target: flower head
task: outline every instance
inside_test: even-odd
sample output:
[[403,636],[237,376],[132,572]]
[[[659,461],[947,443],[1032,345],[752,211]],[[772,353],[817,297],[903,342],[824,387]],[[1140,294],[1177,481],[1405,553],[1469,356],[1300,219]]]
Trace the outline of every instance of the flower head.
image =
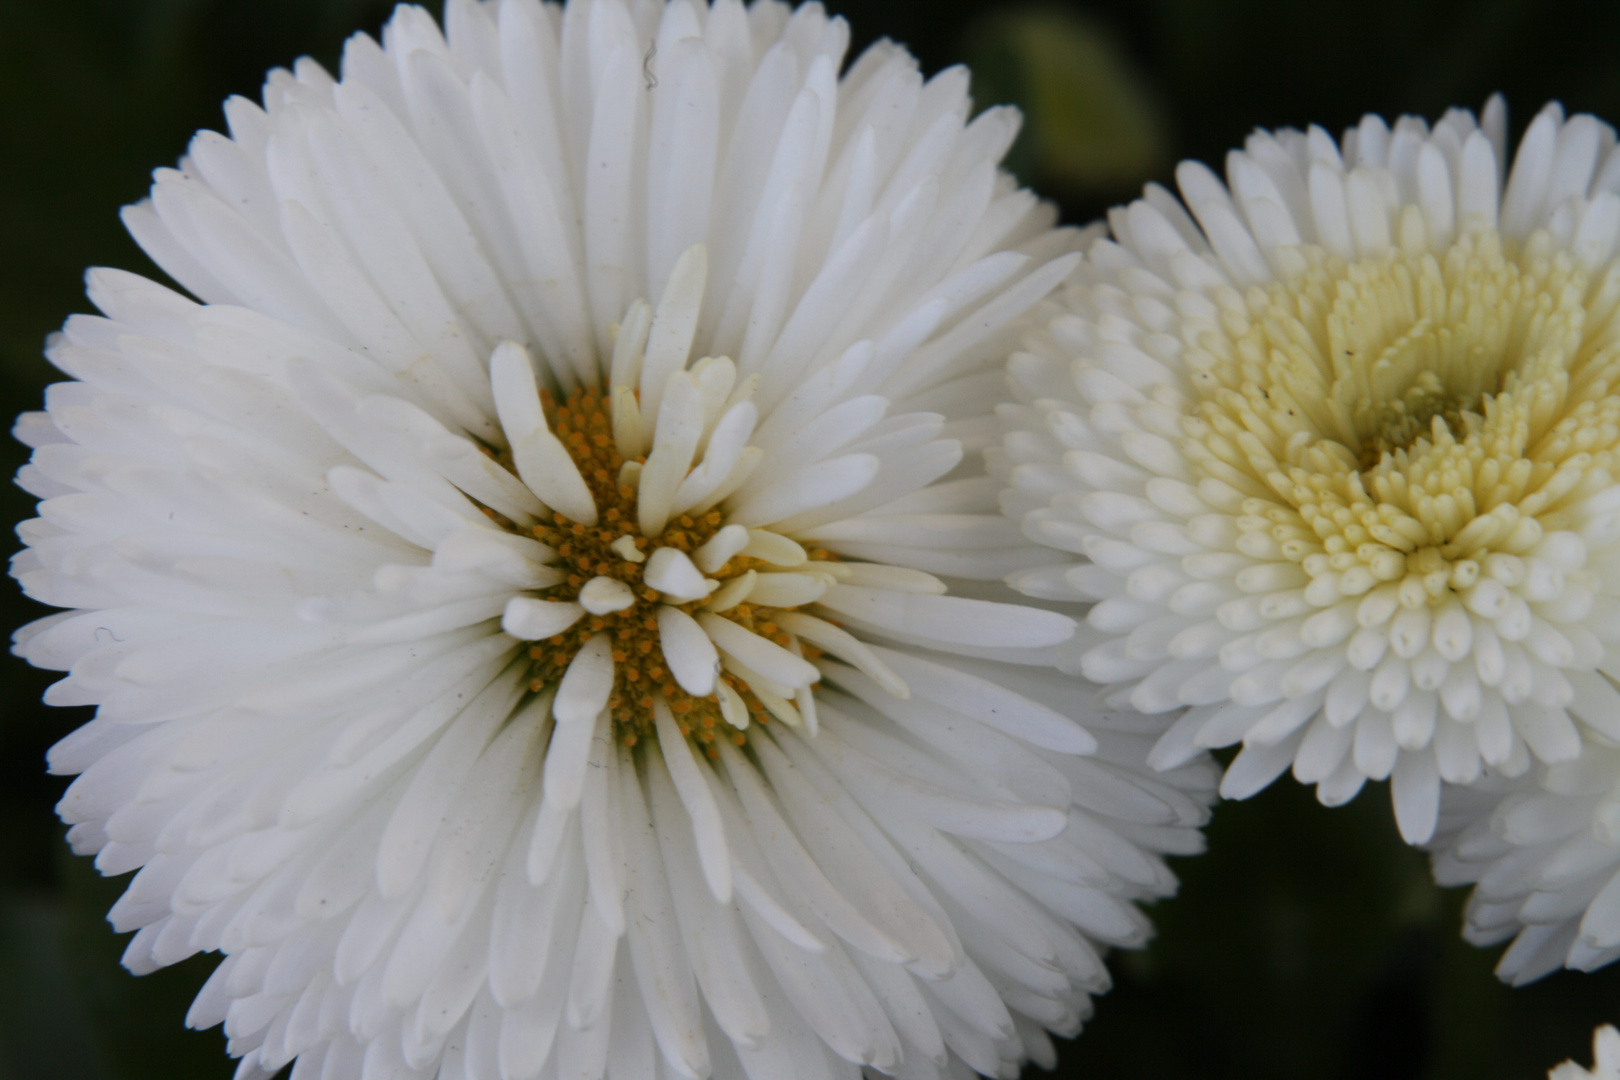
[[1227,185],[1195,162],[1177,169],[1184,205],[1159,188],[1109,216],[1114,239],[1101,239],[1012,369],[1021,404],[1004,410],[1011,427],[999,468],[1012,485],[1004,503],[1032,537],[1071,557],[1011,579],[1030,595],[1095,602],[1067,663],[1147,714],[1187,709],[1155,751],[1154,762],[1171,766],[1202,748],[1244,743],[1222,782],[1225,795],[1245,798],[1289,767],[1330,806],[1351,799],[1367,778],[1390,778],[1402,834],[1417,843],[1432,834],[1441,782],[1470,783],[1486,766],[1507,774],[1575,758],[1594,732],[1620,737],[1620,698],[1605,671],[1620,671],[1620,459],[1620,322],[1613,317],[1620,294],[1620,162],[1609,127],[1550,105],[1529,128],[1503,185],[1503,114],[1494,101],[1481,122],[1457,110],[1435,125],[1369,116],[1338,144],[1319,129],[1256,134],[1227,160]]
[[960,69],[924,82],[904,50],[880,42],[839,75],[848,30],[816,6],[451,1],[447,36],[418,8],[400,8],[382,38],[350,41],[339,81],[308,61],[270,76],[262,107],[232,99],[229,137],[206,132],[125,219],[148,253],[202,304],[127,273],[93,272],[90,295],[106,317],[71,319],[48,353],[71,377],[16,429],[37,450],[19,480],[44,501],[13,569],[32,597],[69,609],[17,633],[21,656],[68,673],[48,700],[100,709],[51,753],[54,771],[80,774],[59,806],[74,844],[109,874],[141,868],[112,914],[137,973],[210,949],[227,954],[192,1009],[193,1024],[224,1023],[244,1076],[359,1077],[647,1075],[848,1077],[852,1062],[916,1076],[1004,1073],[1079,1025],[1106,980],[1100,950],[1146,937],[1134,901],[1174,886],[1160,854],[1194,850],[1212,784],[1203,761],[1161,776],[1144,767],[1151,731],[1074,708],[1069,684],[1041,668],[1074,630],[1068,617],[1018,603],[995,579],[1044,559],[995,508],[996,483],[975,467],[1012,321],[1072,269],[1074,237],[996,167],[1017,126],[1008,110],[971,111]]

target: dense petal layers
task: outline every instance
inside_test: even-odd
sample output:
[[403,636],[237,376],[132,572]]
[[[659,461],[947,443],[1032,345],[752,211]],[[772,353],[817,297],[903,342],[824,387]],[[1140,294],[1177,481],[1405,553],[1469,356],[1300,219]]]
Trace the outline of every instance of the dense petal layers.
[[924,82],[906,52],[883,42],[840,72],[848,29],[815,5],[450,2],[447,36],[420,9],[400,8],[379,43],[353,38],[338,81],[308,61],[270,76],[263,107],[232,99],[229,137],[205,132],[125,218],[145,249],[202,304],[127,273],[94,271],[89,292],[104,316],[71,319],[48,353],[69,376],[16,431],[36,452],[18,479],[43,501],[12,570],[32,597],[68,609],[19,631],[16,652],[66,675],[48,700],[98,706],[97,717],[52,750],[52,770],[78,776],[60,805],[74,845],[110,874],[140,869],[112,916],[138,973],[207,949],[227,954],[192,1011],[194,1025],[223,1022],[245,1076],[346,1077],[850,1077],[864,1066],[908,1077],[1006,1073],[1079,1025],[1107,980],[1100,953],[1148,934],[1135,902],[1174,888],[1162,855],[1195,852],[1214,781],[1205,758],[1156,774],[1146,752],[1167,721],[1122,721],[1075,705],[1075,685],[1046,671],[1075,625],[994,582],[1046,560],[995,507],[997,483],[977,469],[1014,320],[1071,271],[1077,238],[996,168],[1017,124],[1007,110],[972,111],[959,68]]
[[1482,947],[1511,940],[1497,967],[1498,976],[1517,985],[1531,982],[1563,966],[1590,971],[1620,958],[1620,750],[1592,745],[1575,761],[1543,767],[1516,778],[1488,776],[1469,788],[1449,788],[1443,799],[1440,826],[1431,845],[1436,880],[1445,885],[1475,885],[1466,910],[1465,937]]
[[1441,786],[1577,759],[1585,745],[1619,738],[1616,645],[1620,643],[1620,423],[1620,320],[1620,159],[1610,127],[1550,106],[1535,119],[1507,170],[1501,106],[1494,101],[1480,120],[1456,110],[1432,127],[1408,116],[1391,127],[1372,115],[1337,143],[1319,129],[1256,134],[1228,158],[1225,184],[1196,162],[1178,168],[1182,202],[1157,187],[1109,216],[1113,239],[1100,240],[1011,363],[1017,403],[1002,410],[1010,430],[994,467],[1009,483],[1003,506],[1061,560],[1010,577],[1026,594],[1092,605],[1064,666],[1115,688],[1112,701],[1154,714],[1182,713],[1152,757],[1170,766],[1205,748],[1243,743],[1222,784],[1228,797],[1250,796],[1289,768],[1330,806],[1351,798],[1368,778],[1389,779],[1403,836],[1420,843],[1433,834]]

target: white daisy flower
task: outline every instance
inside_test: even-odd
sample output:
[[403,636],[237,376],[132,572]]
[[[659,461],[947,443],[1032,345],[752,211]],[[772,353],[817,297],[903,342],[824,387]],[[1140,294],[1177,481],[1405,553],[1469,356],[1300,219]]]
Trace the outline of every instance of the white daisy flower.
[[1187,710],[1154,751],[1153,762],[1172,767],[1204,748],[1243,743],[1221,786],[1227,797],[1248,797],[1289,767],[1330,806],[1349,800],[1368,778],[1390,779],[1401,832],[1414,844],[1432,835],[1441,782],[1469,783],[1487,766],[1507,774],[1576,758],[1594,732],[1620,739],[1620,697],[1606,672],[1620,672],[1620,468],[1620,323],[1613,318],[1620,292],[1620,159],[1610,127],[1549,105],[1528,129],[1504,183],[1503,109],[1493,100],[1481,119],[1453,110],[1436,125],[1368,116],[1337,144],[1321,130],[1259,132],[1227,160],[1227,184],[1193,161],[1177,169],[1184,204],[1157,186],[1108,218],[1114,238],[1097,241],[1046,326],[1011,363],[1017,404],[997,468],[1011,480],[1004,504],[1032,537],[1068,556],[1011,580],[1031,596],[1094,602],[1064,665],[1114,689],[1111,701],[1153,714]]
[[1557,1066],[1548,1073],[1549,1080],[1620,1080],[1620,1031],[1611,1025],[1604,1025],[1595,1031],[1593,1039],[1594,1064],[1590,1070],[1580,1067],[1572,1059]]
[[1011,111],[972,112],[962,69],[924,81],[903,49],[880,42],[839,75],[849,31],[814,6],[451,0],[447,39],[420,8],[400,8],[382,39],[353,38],[338,81],[307,60],[270,76],[262,107],[232,99],[229,137],[206,132],[125,219],[148,253],[203,304],[126,273],[94,271],[89,294],[106,317],[71,319],[48,353],[69,376],[16,430],[37,451],[19,480],[43,500],[13,570],[32,597],[68,609],[18,632],[18,654],[68,674],[48,700],[100,706],[96,718],[52,750],[53,771],[79,775],[60,805],[74,845],[109,875],[141,869],[111,915],[138,973],[211,949],[227,954],[192,1009],[193,1025],[224,1024],[243,1077],[349,1078],[854,1077],[863,1066],[912,1078],[1013,1073],[1024,1058],[1053,1061],[1046,1030],[1073,1033],[1107,980],[1101,951],[1143,941],[1149,928],[1133,901],[1174,887],[1160,854],[1193,852],[1214,783],[1206,762],[1156,775],[1144,763],[1154,730],[1082,713],[1049,663],[1073,621],[1015,600],[995,579],[1044,560],[996,510],[996,482],[978,470],[1012,321],[1072,270],[1074,237],[996,167],[1017,126]]
[[1521,986],[1564,966],[1587,972],[1620,959],[1620,750],[1592,744],[1574,761],[1543,767],[1513,779],[1490,774],[1469,788],[1448,788],[1443,798],[1439,829],[1431,846],[1436,879],[1443,885],[1475,885],[1465,912],[1464,938],[1486,947],[1512,939],[1497,967],[1499,977]]

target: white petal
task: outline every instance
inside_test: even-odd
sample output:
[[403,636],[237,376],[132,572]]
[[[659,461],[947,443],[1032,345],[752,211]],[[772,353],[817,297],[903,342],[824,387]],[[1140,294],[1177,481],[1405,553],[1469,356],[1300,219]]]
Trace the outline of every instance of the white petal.
[[628,946],[634,969],[657,1041],[667,1061],[683,1075],[700,1078],[708,1073],[709,1065],[698,996],[689,961],[682,947],[647,806],[634,769],[621,769],[621,808],[626,865]]
[[1036,745],[1062,753],[1085,755],[1097,751],[1097,741],[1082,725],[1045,703],[1020,694],[1008,686],[974,675],[971,666],[939,664],[898,650],[872,646],[873,652],[903,679],[914,695],[979,718],[985,724]]
[[611,720],[604,709],[592,722],[559,722],[553,729],[551,743],[546,752],[543,793],[545,805],[561,810],[571,810],[579,805],[585,786],[585,774],[589,771],[588,762],[593,741],[610,738]]
[[613,977],[620,935],[600,915],[596,906],[587,904],[580,919],[575,947],[573,968],[567,995],[566,1018],[569,1027],[576,1031],[592,1029],[603,1020],[614,985]]
[[788,688],[805,687],[819,678],[819,672],[810,664],[775,644],[724,617],[701,611],[697,617],[698,623],[718,648],[734,655],[745,664],[757,670],[767,678]]
[[541,640],[561,633],[576,623],[587,611],[578,603],[539,600],[520,596],[507,601],[502,620],[502,630],[521,640]]
[[[677,261],[662,295],[649,333],[640,382],[643,413],[661,417],[663,400],[672,374],[684,368],[688,357],[708,274],[707,248],[700,244],[686,249]],[[643,530],[648,535],[656,535],[658,530]]]
[[866,488],[878,474],[880,459],[870,454],[850,454],[799,469],[764,487],[760,492],[733,509],[731,518],[738,523],[751,526],[767,525],[837,502]]
[[511,446],[518,471],[525,484],[546,504],[574,521],[592,527],[598,522],[595,501],[568,452],[546,425],[530,358],[522,347],[506,341],[497,347],[490,360],[491,384],[503,428]]
[[598,575],[584,584],[579,593],[579,604],[584,610],[596,615],[602,615],[629,608],[636,603],[636,597],[629,585],[619,579]]
[[681,481],[686,477],[703,432],[703,403],[700,389],[692,376],[683,371],[676,371],[667,376],[653,434],[652,449],[641,471],[638,487],[637,514],[643,536],[657,537],[663,530],[672,512]]
[[694,760],[689,746],[677,727],[666,703],[656,698],[654,711],[662,754],[682,803],[691,821],[699,856],[711,893],[720,904],[731,903],[732,869],[721,817],[711,791],[698,771],[705,767]]
[[825,578],[802,573],[762,573],[757,576],[748,596],[752,602],[761,605],[780,608],[791,608],[813,603],[828,589],[828,583]]
[[720,665],[719,655],[709,637],[694,619],[678,608],[666,604],[660,606],[657,615],[661,650],[676,681],[687,693],[697,697],[705,697],[714,692]]
[[750,569],[726,582],[711,594],[705,605],[707,609],[717,613],[727,611],[746,600],[759,576],[757,571]]
[[932,596],[839,584],[828,590],[820,600],[822,606],[881,631],[891,630],[927,639],[966,645],[1012,647],[1039,647],[1061,643],[1074,635],[1074,621],[1056,613],[1019,606],[945,596]]
[[711,588],[707,580],[684,552],[674,548],[662,547],[655,549],[643,569],[643,583],[679,601],[689,601],[699,599],[709,595]]
[[723,719],[738,730],[747,730],[750,720],[746,704],[738,693],[723,680],[717,680],[715,686]]
[[618,771],[622,766],[616,746],[608,740],[593,738],[581,801],[581,825],[590,895],[605,928],[616,938],[624,932],[623,893],[623,856],[618,808]]
[[808,555],[803,547],[786,536],[764,529],[748,529],[748,541],[742,552],[746,555],[780,567],[789,568],[798,566],[807,560]]
[[878,657],[874,651],[842,629],[828,622],[800,612],[785,612],[777,616],[778,625],[788,632],[848,662],[873,679],[889,693],[902,699],[910,697],[910,691],[906,683]]
[[741,552],[749,543],[749,531],[738,525],[727,525],[714,534],[710,539],[692,553],[692,561],[703,574],[714,574],[733,556]]
[[614,672],[611,634],[599,633],[590,638],[572,659],[558,687],[552,710],[559,724],[564,727],[595,720],[606,706],[613,686]]

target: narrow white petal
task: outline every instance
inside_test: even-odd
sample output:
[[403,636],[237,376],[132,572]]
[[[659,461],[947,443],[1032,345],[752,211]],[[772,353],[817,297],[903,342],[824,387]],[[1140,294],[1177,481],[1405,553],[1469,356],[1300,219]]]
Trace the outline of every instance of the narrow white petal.
[[727,669],[747,683],[750,691],[765,707],[770,715],[789,727],[797,729],[805,726],[805,720],[797,705],[797,698],[807,687],[789,691],[784,694],[776,693],[772,682],[747,668],[729,654],[722,654]]
[[683,690],[696,697],[705,697],[714,692],[720,665],[719,655],[709,637],[694,619],[678,608],[666,604],[659,607],[657,615],[661,649],[671,673]]
[[738,730],[747,730],[750,720],[746,704],[736,690],[723,680],[717,680],[715,686],[723,719]]
[[642,408],[647,415],[661,416],[661,408],[671,375],[685,367],[696,328],[708,273],[707,249],[700,244],[686,249],[677,261],[662,295],[648,337],[640,381]]
[[710,596],[705,606],[709,610],[719,613],[729,610],[747,598],[759,576],[757,571],[750,569],[726,582]]
[[827,591],[819,601],[823,607],[880,630],[892,630],[926,639],[969,645],[1034,648],[1061,643],[1074,635],[1074,622],[1066,616],[1038,609],[945,596],[933,596],[840,584]]
[[881,459],[871,454],[850,454],[799,469],[766,486],[762,490],[733,509],[731,516],[738,523],[751,526],[764,526],[836,503],[866,488],[878,474]]
[[618,770],[622,766],[616,746],[607,739],[592,739],[580,812],[585,861],[591,899],[606,929],[616,938],[624,932],[623,893],[623,856],[618,808]]
[[909,698],[911,692],[905,681],[883,662],[872,649],[839,627],[810,615],[799,612],[784,612],[776,617],[777,624],[789,633],[846,661],[870,677],[891,694],[902,699]]
[[552,710],[560,726],[569,726],[594,721],[606,705],[613,686],[614,672],[611,634],[599,633],[590,638],[572,659],[559,685]]
[[1424,844],[1432,838],[1437,820],[1440,792],[1435,755],[1432,748],[1421,752],[1401,754],[1391,775],[1391,793],[1398,825],[1403,839],[1414,845]]
[[633,389],[627,386],[615,386],[611,392],[612,426],[616,447],[621,455],[631,462],[646,453],[649,433]]
[[579,805],[585,786],[585,778],[593,740],[610,738],[611,721],[605,710],[594,722],[572,723],[558,723],[553,727],[551,740],[546,752],[543,781],[543,806],[561,811],[574,811]]
[[566,966],[556,957],[571,948],[571,942],[562,938],[563,913],[577,909],[581,884],[578,863],[580,845],[568,843],[559,851],[566,861],[540,889],[530,884],[524,869],[529,845],[521,833],[513,847],[511,864],[498,888],[490,940],[489,983],[496,1002],[508,1009],[533,999],[542,989],[542,979],[548,972]]
[[896,649],[871,646],[876,655],[905,680],[913,695],[978,717],[983,723],[1028,742],[1065,754],[1088,755],[1098,750],[1097,741],[1083,726],[1043,701],[1020,693],[1011,687],[974,675],[971,664],[941,664]]
[[[609,368],[609,388],[616,394],[620,389],[631,391],[631,400],[634,401],[634,392],[640,380],[645,347],[652,320],[652,309],[646,301],[638,299],[632,306],[620,326]],[[644,452],[644,446],[620,449],[625,457],[635,457]]]
[[653,828],[642,790],[634,769],[620,769],[621,814],[627,873],[627,935],[630,957],[655,1036],[666,1061],[684,1075],[701,1078],[709,1073],[709,1056],[704,1038],[700,1003],[690,964],[682,947]]
[[819,673],[813,666],[774,643],[721,616],[703,612],[697,616],[698,623],[719,648],[736,655],[741,661],[777,683],[790,688],[805,687],[819,678]]
[[656,537],[663,531],[672,511],[679,486],[691,466],[703,429],[703,405],[701,391],[694,379],[685,371],[674,371],[665,379],[662,400],[656,416],[651,452],[641,470],[638,488],[637,514],[643,536]]
[[521,640],[542,640],[563,632],[576,623],[587,611],[578,603],[540,600],[519,596],[507,601],[502,619],[502,630]]
[[692,553],[692,561],[703,574],[714,574],[732,557],[749,545],[749,531],[738,525],[726,525]]
[[619,579],[603,576],[597,576],[589,581],[580,589],[579,604],[584,610],[596,615],[602,615],[626,609],[636,604],[636,597],[629,585]]
[[720,904],[731,903],[732,867],[721,817],[711,791],[698,771],[707,767],[694,760],[691,750],[675,723],[667,704],[662,698],[655,698],[654,711],[661,752],[677,791],[691,821],[698,853],[711,893]]
[[948,590],[944,582],[933,575],[905,567],[866,563],[828,563],[821,568],[837,577],[841,582],[857,586],[930,595],[944,595]]
[[808,560],[808,555],[803,547],[791,539],[778,533],[763,529],[748,529],[748,543],[743,549],[743,554],[777,566],[788,568],[796,567]]
[[829,588],[829,583],[825,577],[803,573],[764,573],[758,575],[750,594],[752,602],[769,607],[788,608],[798,607],[815,602]]
[[569,1027],[577,1031],[593,1028],[603,1020],[614,985],[613,978],[620,934],[602,918],[596,906],[587,904],[582,910],[579,920],[572,973],[569,983],[565,1016]]
[[643,583],[679,601],[698,600],[710,594],[711,586],[685,552],[673,548],[661,547],[656,549],[648,559],[643,570]]
[[[859,909],[826,876],[817,862],[803,847],[799,837],[768,800],[767,787],[753,766],[728,744],[721,743],[721,756],[756,837],[764,841],[758,846],[791,895],[811,909],[839,937],[879,959],[897,963],[910,959],[903,946],[867,920]],[[834,834],[841,834],[835,823],[828,827]]]
[[518,473],[526,485],[547,505],[575,521],[589,526],[597,523],[597,508],[590,492],[568,452],[546,424],[529,354],[519,345],[505,341],[493,352],[490,362],[491,385],[501,423],[512,450]]
[[[748,444],[758,418],[757,408],[752,402],[742,401],[728,409],[714,426],[704,445],[702,462],[682,479],[673,499],[670,513],[681,514],[700,506],[706,507],[730,492],[722,490],[733,478],[751,451],[759,452]],[[746,480],[746,475],[730,485],[734,488]]]
[[542,802],[536,817],[525,861],[526,878],[535,887],[544,886],[562,861],[560,854],[568,842],[574,821],[573,808],[565,808],[549,802]]
[[476,571],[523,589],[548,588],[561,582],[564,578],[558,570],[544,564],[554,556],[545,546],[521,536],[484,529],[469,529],[448,537],[433,553],[433,565],[453,573]]

